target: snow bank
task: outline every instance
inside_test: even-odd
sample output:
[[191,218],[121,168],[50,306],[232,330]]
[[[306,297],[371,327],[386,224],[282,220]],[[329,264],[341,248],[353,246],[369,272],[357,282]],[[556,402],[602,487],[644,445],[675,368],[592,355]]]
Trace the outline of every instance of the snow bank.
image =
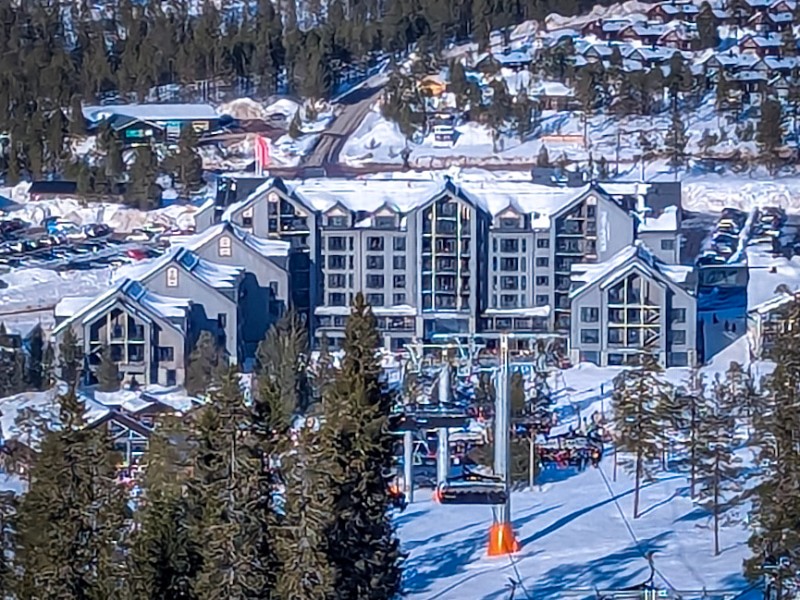
[[709,174],[685,179],[683,183],[682,202],[684,209],[699,212],[719,212],[726,207],[738,208],[747,211],[754,207],[775,206],[783,208],[790,213],[800,213],[800,177],[793,177],[765,179],[754,179],[748,176],[727,173],[723,175]]
[[0,275],[0,279],[9,286],[0,290],[0,319],[4,319],[9,314],[52,310],[61,298],[69,296],[93,296],[103,292],[111,285],[113,270],[109,268],[81,271],[61,272],[45,269],[32,268],[15,270],[9,273]]
[[249,98],[240,98],[221,105],[217,109],[220,114],[228,115],[236,119],[243,120],[265,119],[267,115],[265,108],[258,102]]

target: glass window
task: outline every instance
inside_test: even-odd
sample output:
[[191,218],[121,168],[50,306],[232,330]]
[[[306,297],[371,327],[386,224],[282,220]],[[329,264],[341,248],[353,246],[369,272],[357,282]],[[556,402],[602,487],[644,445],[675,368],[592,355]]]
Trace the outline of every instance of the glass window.
[[536,295],[535,300],[535,301],[536,306],[544,306],[548,305],[549,301],[549,296],[547,295]]
[[688,352],[673,352],[669,354],[669,366],[676,367],[685,367],[689,365],[688,356]]
[[548,267],[549,265],[549,258],[547,257],[537,257],[535,260],[535,266],[538,267]]
[[380,288],[384,288],[384,279],[383,275],[375,275],[371,274],[367,275],[366,282],[366,287],[371,289]]
[[384,257],[381,255],[367,255],[367,269],[383,270],[384,266]]
[[395,224],[395,218],[391,216],[377,216],[374,221],[376,229],[390,229],[394,228]]
[[393,250],[398,251],[405,251],[406,247],[406,241],[404,237],[393,237]]
[[346,306],[346,297],[344,293],[329,293],[328,296],[328,306]]
[[580,354],[580,358],[581,362],[585,362],[594,364],[599,366],[600,362],[600,353],[596,351],[582,351]]
[[367,237],[367,249],[373,251],[382,251],[384,248],[384,237]]
[[348,225],[348,216],[342,216],[336,215],[338,216],[329,216],[327,222],[328,226],[334,228],[346,228]]
[[537,240],[537,248],[549,248],[549,238],[540,238],[538,239]]
[[519,240],[505,238],[500,240],[500,251],[508,253],[511,252],[516,253],[519,249]]
[[406,280],[405,275],[395,275],[393,278],[393,287],[402,289],[406,287]]
[[329,255],[327,258],[328,264],[328,268],[331,269],[342,270],[346,268],[346,255]]
[[590,343],[592,344],[599,343],[599,329],[581,329],[580,334],[581,343]]
[[675,308],[671,310],[671,321],[676,324],[681,323],[686,323],[686,308]]
[[679,345],[685,345],[686,341],[686,331],[681,329],[672,329],[669,333],[670,340],[672,344]]
[[161,362],[170,362],[174,361],[174,348],[170,347],[160,346],[158,349],[158,360]]
[[177,267],[169,267],[166,272],[166,279],[167,279],[166,283],[167,287],[178,287],[178,271]]
[[608,328],[608,344],[619,344],[623,342],[623,329],[619,328]]
[[549,284],[549,278],[546,276],[537,276],[535,282],[537,286],[548,286]]
[[401,305],[406,304],[406,294],[404,293],[394,293],[393,296],[393,305]]
[[347,238],[343,236],[333,236],[328,238],[328,250],[341,251],[346,250],[347,246]]
[[368,304],[374,307],[382,307],[384,304],[384,294],[377,294],[371,293],[366,295],[366,300]]
[[661,249],[665,251],[673,251],[675,247],[675,243],[674,239],[662,239],[661,242]]
[[609,353],[608,356],[608,366],[623,366],[625,363],[625,359],[623,354],[615,353]]
[[406,267],[406,257],[403,255],[397,255],[393,257],[393,268],[396,270],[404,270]]
[[598,322],[599,318],[599,309],[595,307],[581,307],[581,322],[587,323],[591,323]]
[[343,274],[328,274],[328,287],[334,289],[346,288],[346,276]]

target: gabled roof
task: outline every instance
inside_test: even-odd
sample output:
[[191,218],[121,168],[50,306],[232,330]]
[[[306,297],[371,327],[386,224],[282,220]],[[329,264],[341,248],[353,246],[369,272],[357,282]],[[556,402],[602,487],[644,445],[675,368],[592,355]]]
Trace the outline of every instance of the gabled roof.
[[289,253],[290,243],[285,241],[260,238],[230,222],[224,221],[210,227],[202,232],[181,240],[180,245],[195,252],[207,244],[215,240],[224,233],[228,233],[241,241],[249,248],[263,257],[272,260],[281,266],[285,268],[282,263]]
[[759,35],[752,35],[752,34],[744,37],[738,44],[741,46],[750,41],[762,48],[773,47],[773,48],[780,47],[782,44],[781,36],[777,34]]
[[96,106],[84,106],[82,110],[84,116],[90,123],[98,123],[106,120],[115,115],[143,121],[171,121],[214,119],[220,117],[213,107],[207,104],[120,104],[118,105]]
[[[137,281],[128,278],[124,278],[115,283],[110,289],[98,296],[78,310],[70,317],[54,328],[55,335],[76,321],[90,320],[119,303],[145,318],[158,321],[161,325],[170,327],[182,333],[182,329],[176,325],[172,319],[185,317],[191,305],[191,301],[187,299],[170,298],[156,294]],[[56,306],[56,313],[60,311]]]
[[153,260],[148,260],[126,267],[122,271],[125,277],[145,282],[171,265],[175,265],[190,273],[203,283],[216,290],[233,290],[236,286],[245,269],[214,263],[202,258],[189,248],[182,247],[172,249],[160,257]]
[[658,259],[648,247],[640,240],[636,240],[633,244],[623,249],[606,261],[599,263],[581,263],[573,265],[571,279],[575,287],[570,292],[570,298],[574,298],[580,295],[592,286],[596,284],[604,286],[616,281],[620,275],[632,268],[639,268],[652,278],[663,282],[688,294],[682,286],[693,268],[680,265],[669,265]]
[[800,290],[793,293],[782,292],[771,298],[754,306],[747,311],[750,313],[756,313],[760,315],[768,314],[785,306],[793,302],[797,301]]

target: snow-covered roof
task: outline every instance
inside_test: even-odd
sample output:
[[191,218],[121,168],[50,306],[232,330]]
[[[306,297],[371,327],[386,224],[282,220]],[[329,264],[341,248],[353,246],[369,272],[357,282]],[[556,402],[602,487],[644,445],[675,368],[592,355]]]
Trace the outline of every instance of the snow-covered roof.
[[82,110],[84,117],[89,121],[95,123],[103,121],[115,115],[146,121],[169,121],[214,119],[219,116],[213,107],[207,104],[121,104],[119,105],[93,106],[84,106]]
[[96,296],[75,296],[73,297],[64,297],[59,300],[54,309],[54,315],[56,318],[65,317],[70,317],[82,309],[96,298]]
[[122,301],[128,306],[141,308],[146,316],[154,317],[166,324],[180,330],[172,319],[185,317],[191,305],[191,301],[187,299],[165,297],[151,291],[139,282],[128,278],[124,278],[118,281],[108,290],[81,308],[54,329],[54,335],[73,322],[91,320],[118,301]]
[[575,286],[570,292],[570,297],[574,298],[594,284],[606,285],[628,266],[637,265],[642,268],[652,277],[665,279],[674,284],[683,285],[693,268],[681,265],[669,265],[658,259],[648,247],[640,240],[635,240],[633,244],[623,249],[606,261],[599,263],[580,263],[572,265],[571,280]]
[[790,57],[768,56],[764,57],[763,61],[770,70],[790,70],[796,68],[798,64],[798,57]]
[[765,35],[751,35],[745,36],[740,42],[741,46],[749,40],[753,42],[760,47],[774,47],[776,48],[781,46],[782,42],[780,35],[776,34],[769,34]]
[[797,300],[797,295],[800,291],[799,289],[796,293],[787,293],[783,292],[761,303],[749,308],[748,312],[763,315],[770,313],[781,308],[786,305],[791,303]]
[[656,217],[649,217],[645,216],[641,219],[638,230],[641,232],[674,232],[678,231],[678,207],[674,206],[668,206],[661,214]]
[[177,246],[156,259],[142,261],[136,264],[124,267],[121,271],[124,277],[145,282],[168,266],[174,264],[189,272],[211,287],[220,290],[231,290],[237,286],[240,276],[245,272],[243,268],[224,265],[212,262],[202,258],[189,248]]
[[[417,310],[413,307],[409,305],[396,305],[387,307],[372,307],[373,314],[377,317],[411,317],[416,316]],[[347,306],[320,306],[315,309],[315,315],[322,316],[347,316],[351,314],[351,307]]]
[[501,317],[505,316],[518,317],[549,317],[551,310],[551,306],[541,306],[539,307],[522,308],[504,309],[492,308],[484,310],[484,315],[488,317],[489,316]]

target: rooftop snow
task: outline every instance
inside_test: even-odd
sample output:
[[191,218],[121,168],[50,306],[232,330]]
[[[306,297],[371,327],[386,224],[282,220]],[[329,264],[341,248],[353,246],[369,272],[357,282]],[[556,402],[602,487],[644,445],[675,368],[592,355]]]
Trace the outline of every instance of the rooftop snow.
[[640,232],[673,232],[678,230],[678,215],[676,206],[669,206],[664,210],[662,214],[656,217],[643,217],[638,228]]
[[796,294],[792,294],[781,292],[772,298],[752,307],[748,309],[748,312],[753,312],[762,315],[767,314],[784,306],[796,300]]
[[83,106],[83,115],[89,121],[95,123],[103,121],[114,115],[118,115],[146,121],[197,120],[218,118],[219,116],[213,107],[207,104],[122,104],[124,105]]
[[72,316],[77,313],[94,300],[97,296],[75,296],[73,297],[65,297],[59,300],[55,307],[54,312],[55,317],[58,318],[62,317],[67,318]]

